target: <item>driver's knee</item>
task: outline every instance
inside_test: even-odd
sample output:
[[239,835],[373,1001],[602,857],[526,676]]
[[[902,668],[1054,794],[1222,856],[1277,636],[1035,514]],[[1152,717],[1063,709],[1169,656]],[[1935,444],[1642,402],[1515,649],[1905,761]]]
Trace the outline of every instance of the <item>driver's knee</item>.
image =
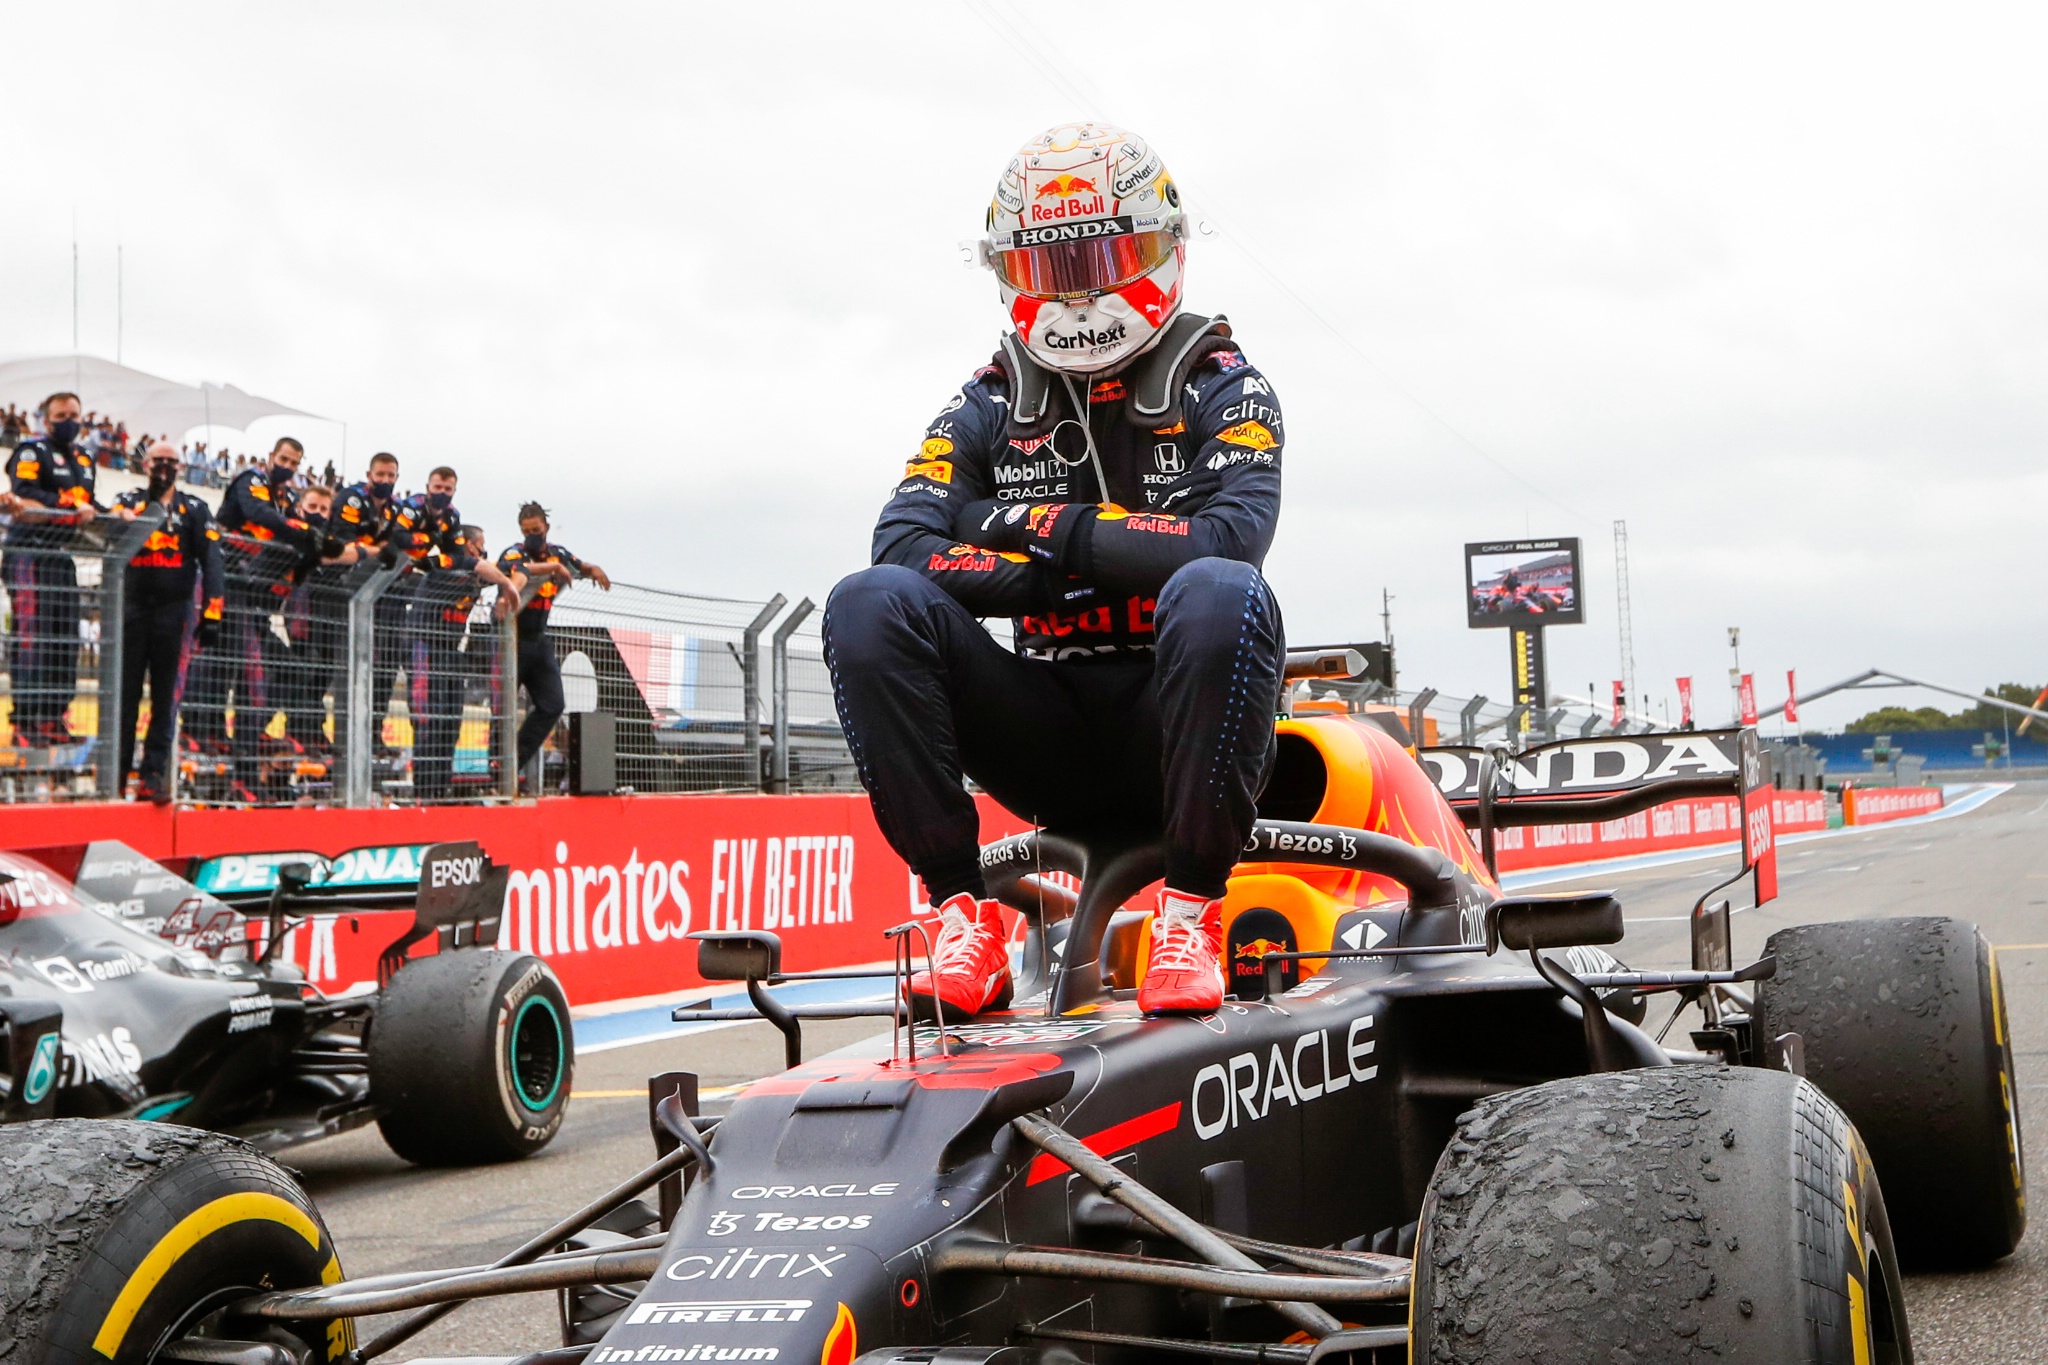
[[1193,655],[1232,657],[1246,654],[1277,657],[1283,643],[1278,603],[1259,571],[1251,564],[1219,557],[1204,557],[1184,565],[1170,577],[1158,595],[1155,616],[1159,649],[1184,658]]
[[934,608],[951,601],[944,592],[921,575],[899,565],[879,564],[848,575],[837,584],[828,597],[821,629],[828,655],[835,661],[835,667],[886,656],[906,638],[928,634],[925,624]]

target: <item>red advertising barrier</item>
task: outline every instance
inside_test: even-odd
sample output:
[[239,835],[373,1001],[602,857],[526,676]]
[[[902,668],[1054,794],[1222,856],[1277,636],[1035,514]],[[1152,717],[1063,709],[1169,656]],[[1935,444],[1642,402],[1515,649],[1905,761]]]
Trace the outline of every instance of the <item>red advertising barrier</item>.
[[1944,804],[1942,788],[1936,787],[1849,787],[1843,793],[1845,822],[1849,825],[1868,825],[1920,816],[1940,810]]
[[[1498,866],[1503,873],[1737,842],[1741,835],[1741,808],[1737,797],[1710,797],[1672,802],[1611,821],[1508,828],[1497,832]],[[1772,797],[1772,829],[1774,836],[1827,828],[1826,796],[1820,792],[1773,792]]]
[[[586,797],[498,808],[169,810],[131,803],[8,807],[0,818],[0,843],[14,850],[116,838],[157,859],[291,851],[333,856],[356,847],[477,839],[493,859],[512,868],[500,944],[548,958],[575,1005],[674,995],[701,986],[688,931],[713,928],[764,928],[782,935],[787,969],[810,970],[875,961],[888,956],[882,930],[925,909],[921,889],[878,832],[864,794],[843,795]],[[1736,841],[1741,820],[1734,797],[1680,801],[1610,822],[1501,830],[1500,868],[1511,871]],[[376,956],[410,924],[410,912],[367,912],[314,919],[290,931],[283,952],[330,993],[375,979]],[[1774,830],[1779,834],[1826,827],[1825,797],[1798,792],[1774,794]],[[982,837],[992,839],[1026,827],[983,797]],[[1870,789],[1857,798],[1906,794],[1917,789]]]
[[[807,970],[875,961],[889,955],[882,931],[924,906],[918,887],[875,827],[866,795],[588,797],[510,807],[407,810],[287,809],[162,811],[132,804],[8,808],[0,841],[15,849],[117,838],[156,858],[289,850],[334,855],[359,846],[477,839],[493,860],[512,869],[499,945],[539,953],[552,963],[574,1005],[682,992],[701,985],[689,931],[718,928],[764,928],[782,935],[786,969]],[[285,951],[329,992],[375,978],[375,957],[411,923],[409,911],[318,918],[291,931]],[[983,798],[983,838],[992,839],[1026,827]]]

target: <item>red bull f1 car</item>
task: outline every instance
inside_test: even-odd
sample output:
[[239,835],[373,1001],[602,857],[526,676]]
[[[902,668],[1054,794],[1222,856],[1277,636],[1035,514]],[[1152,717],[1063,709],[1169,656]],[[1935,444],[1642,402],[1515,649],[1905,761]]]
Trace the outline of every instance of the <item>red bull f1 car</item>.
[[[1499,827],[1612,818],[1665,800],[1758,787],[1754,736],[1730,732],[1572,741],[1511,757],[1466,750],[1415,757],[1385,731],[1346,714],[1280,722],[1275,770],[1226,905],[1233,997],[1208,1017],[1143,1018],[1132,1000],[1148,919],[1122,909],[1161,874],[1159,848],[1079,830],[1035,830],[985,848],[987,885],[1029,923],[1015,1006],[944,1028],[900,1018],[898,1005],[788,1004],[773,934],[699,934],[705,978],[744,981],[753,1011],[785,1032],[792,1066],[749,1087],[721,1117],[697,1116],[692,1076],[653,1077],[655,1162],[491,1264],[346,1280],[315,1208],[284,1174],[225,1138],[160,1127],[42,1124],[0,1133],[0,1168],[10,1204],[89,1187],[43,1229],[0,1248],[8,1313],[41,1341],[27,1359],[298,1364],[376,1359],[458,1304],[502,1293],[558,1291],[562,1336],[533,1343],[525,1365],[759,1361],[788,1365],[1057,1365],[1146,1361],[1663,1361],[1702,1355],[1769,1361],[1910,1361],[1900,1264],[1982,1264],[2012,1251],[2024,1225],[2024,1175],[2002,998],[1993,959],[1973,927],[1951,919],[1873,920],[1781,930],[1756,963],[1729,962],[1727,904],[1700,898],[1689,971],[1631,971],[1606,952],[1623,934],[1612,895],[1504,896],[1485,853]],[[800,1059],[804,1020],[866,1011],[893,1019],[889,1034],[820,1059]],[[898,988],[926,947],[915,922],[891,930]]]
[[[376,1120],[399,1155],[429,1164],[484,1162],[526,1155],[551,1141],[565,1113],[574,1054],[566,1000],[550,969],[538,958],[493,949],[506,876],[474,843],[356,850],[330,861],[313,854],[216,857],[176,872],[116,841],[0,855],[0,1013],[8,1072],[0,1082],[0,1125],[54,1117],[164,1121],[233,1133],[266,1152]],[[412,908],[412,926],[381,955],[376,986],[329,996],[283,950],[293,930],[359,911]],[[431,938],[439,951],[414,959],[409,950]]]

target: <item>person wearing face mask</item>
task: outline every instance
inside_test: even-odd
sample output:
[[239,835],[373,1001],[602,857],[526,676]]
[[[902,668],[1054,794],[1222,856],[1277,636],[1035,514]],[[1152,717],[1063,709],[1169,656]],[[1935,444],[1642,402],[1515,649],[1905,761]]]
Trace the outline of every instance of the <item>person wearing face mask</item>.
[[[280,698],[286,714],[286,738],[296,749],[296,755],[332,766],[332,747],[326,733],[326,697],[343,695],[336,683],[345,652],[347,625],[347,595],[326,581],[313,584],[314,571],[324,567],[343,568],[357,564],[363,549],[336,526],[333,489],[316,484],[301,491],[293,504],[293,518],[305,523],[314,536],[289,572],[291,587],[283,612],[289,646],[279,643],[273,631],[264,638],[273,662],[266,671],[278,679]],[[345,727],[345,720],[337,718],[337,727]]]
[[[218,515],[228,579],[226,618],[218,646],[203,654],[193,684],[185,731],[196,748],[218,755],[232,754],[236,798],[253,801],[260,773],[258,752],[278,701],[265,665],[276,658],[269,617],[282,612],[295,584],[293,573],[301,558],[318,545],[316,533],[292,512],[291,482],[303,458],[303,445],[292,437],[279,438],[265,463],[244,469],[228,486]],[[225,723],[231,696],[236,720],[231,740]]]
[[412,777],[415,800],[442,801],[452,795],[453,751],[462,720],[468,669],[463,646],[481,583],[499,587],[494,610],[500,619],[516,604],[517,588],[494,564],[471,553],[464,543],[462,518],[453,505],[458,475],[444,465],[430,472],[425,492],[406,499],[399,507],[392,540],[422,577],[409,603],[409,633],[423,648],[406,656],[423,659],[424,667],[411,685],[414,734]]
[[128,563],[123,604],[121,704],[124,777],[136,772],[135,736],[145,678],[151,698],[151,712],[138,775],[138,798],[162,805],[170,801],[169,769],[175,723],[183,682],[187,635],[197,617],[196,642],[203,649],[216,643],[224,612],[224,574],[219,532],[206,502],[175,488],[181,457],[176,447],[161,441],[150,446],[143,457],[149,487],[123,493],[114,504],[115,516],[134,521],[153,506],[163,509],[164,519]]
[[[341,491],[334,514],[335,533],[355,542],[361,554],[374,556],[384,565],[396,564],[403,553],[395,540],[401,503],[397,490],[400,466],[397,456],[381,451],[371,458],[365,479]],[[378,597],[374,607],[374,633],[379,646],[374,653],[371,700],[374,746],[379,753],[388,753],[383,740],[382,716],[390,705],[411,592],[419,580],[409,573],[396,581]]]
[[585,578],[608,592],[612,584],[603,569],[548,541],[550,526],[547,509],[536,501],[521,505],[518,515],[522,540],[501,553],[496,565],[518,585],[520,608],[518,619],[518,679],[529,695],[530,709],[517,734],[518,766],[524,774],[564,710],[564,698],[558,663],[545,627],[557,596],[577,578]]
[[76,691],[81,599],[74,562],[68,553],[81,527],[93,521],[99,510],[94,501],[95,466],[77,441],[82,428],[80,399],[62,391],[46,398],[40,409],[45,435],[19,443],[7,457],[8,504],[13,518],[5,539],[4,572],[16,628],[7,645],[13,692],[12,725],[16,744],[39,747],[73,743],[65,718]]

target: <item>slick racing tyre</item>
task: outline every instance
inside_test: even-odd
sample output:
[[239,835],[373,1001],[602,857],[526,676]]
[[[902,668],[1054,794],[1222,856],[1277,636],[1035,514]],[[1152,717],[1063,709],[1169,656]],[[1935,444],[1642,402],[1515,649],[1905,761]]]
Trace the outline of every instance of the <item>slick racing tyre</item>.
[[1980,1265],[2013,1252],[2025,1227],[2025,1179],[2011,1043],[1995,956],[1982,935],[1969,923],[1950,918],[1925,917],[1814,924],[1781,930],[1770,937],[1764,952],[1777,958],[1776,975],[1759,983],[1753,1019],[1759,1045],[1796,1031],[1802,1038],[1805,1074],[1847,1112],[1866,1142],[1884,1184],[1901,1257],[1910,1267]]
[[147,1365],[169,1341],[194,1336],[271,1343],[312,1362],[332,1362],[355,1345],[353,1323],[227,1321],[223,1307],[255,1293],[338,1282],[342,1272],[331,1239],[310,1199],[282,1169],[235,1138],[163,1124],[110,1120],[52,1120],[0,1127],[0,1362],[14,1365]]
[[379,995],[368,1038],[371,1101],[382,1109],[378,1126],[395,1153],[421,1166],[479,1164],[525,1157],[545,1147],[559,1129],[568,1104],[574,1060],[568,1005],[560,984],[546,962],[529,955],[497,950],[456,949],[409,961]]
[[1912,1360],[1899,1276],[1878,1181],[1850,1121],[1815,1086],[1785,1072],[1684,1065],[1571,1078],[1487,1098],[1462,1117],[1425,1193],[1414,1265],[1411,1360],[1432,1365],[1524,1365],[1538,1361],[1660,1361],[1714,1355],[1774,1365],[1904,1365]]

